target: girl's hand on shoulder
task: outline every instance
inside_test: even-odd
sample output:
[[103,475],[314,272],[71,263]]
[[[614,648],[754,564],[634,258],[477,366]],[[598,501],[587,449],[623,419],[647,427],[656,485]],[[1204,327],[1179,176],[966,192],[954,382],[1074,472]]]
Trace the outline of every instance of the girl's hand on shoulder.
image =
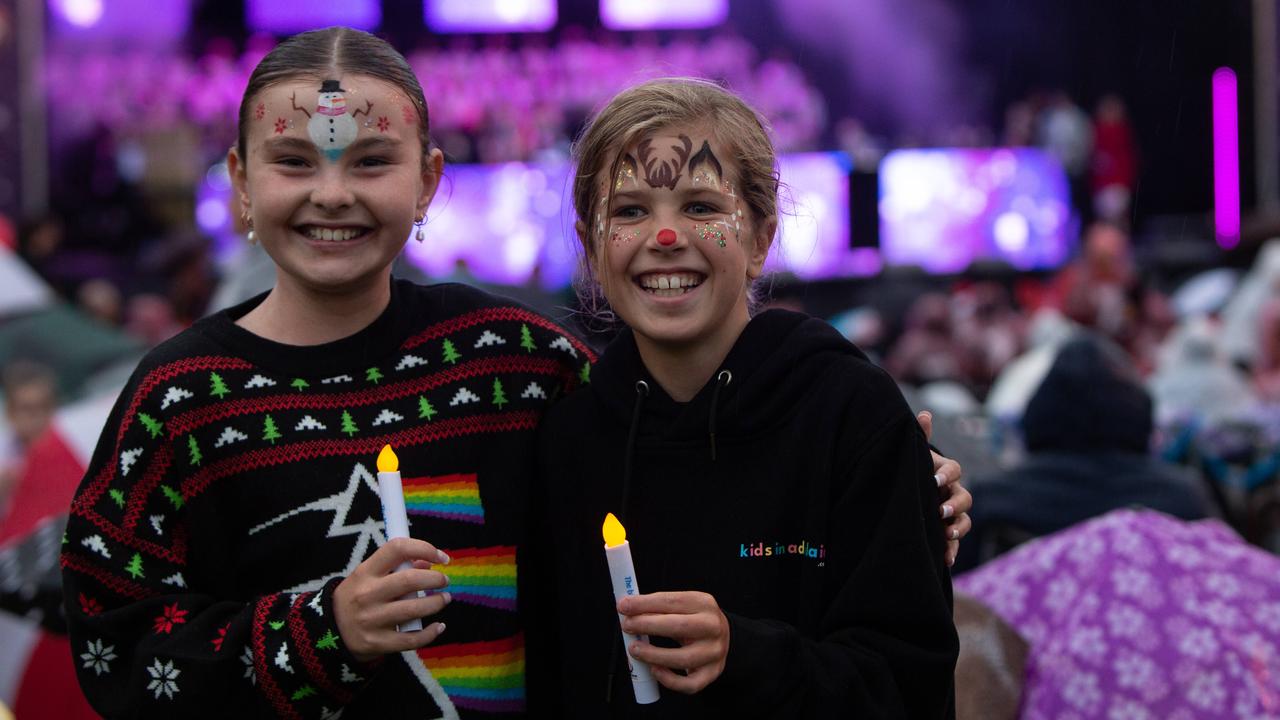
[[[397,538],[389,541],[356,567],[335,589],[333,603],[336,624],[343,643],[357,659],[367,662],[383,655],[416,649],[431,643],[445,630],[444,623],[432,623],[417,631],[399,632],[395,626],[438,613],[451,599],[447,591],[419,597],[404,597],[413,593],[447,587],[448,577],[432,568],[434,564],[448,564],[448,556],[427,542],[409,538]],[[411,562],[412,568],[397,570],[403,562]]]
[[686,694],[696,694],[719,677],[724,670],[729,646],[729,623],[714,597],[706,593],[688,591],[653,593],[624,598],[617,605],[618,611],[625,617],[622,626],[627,633],[671,638],[681,644],[680,648],[660,648],[645,642],[634,643],[628,650],[631,656],[649,664],[655,678],[666,688]]
[[[973,500],[968,490],[961,485],[962,469],[958,463],[931,450],[935,479],[939,487],[940,503],[939,511],[944,522],[944,530],[946,534],[947,548],[945,559],[948,566],[953,565],[957,556],[960,539],[964,537],[973,526],[967,512],[972,508]],[[928,440],[932,437],[932,415],[927,410],[917,414],[917,419]]]

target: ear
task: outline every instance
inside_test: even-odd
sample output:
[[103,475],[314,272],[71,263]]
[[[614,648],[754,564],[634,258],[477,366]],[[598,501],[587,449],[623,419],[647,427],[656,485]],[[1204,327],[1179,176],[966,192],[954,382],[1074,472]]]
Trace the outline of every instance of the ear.
[[582,220],[576,220],[574,226],[575,231],[584,248],[590,248],[585,254],[586,261],[593,272],[598,268],[596,253],[596,245],[592,240],[588,226]]
[[442,176],[444,162],[442,150],[433,147],[429,152],[422,171],[422,189],[416,204],[418,215],[425,214],[439,187]]
[[748,259],[747,274],[748,278],[753,280],[759,277],[763,272],[763,268],[776,233],[778,223],[776,214],[767,218],[759,224],[754,235],[754,241]]
[[247,186],[247,170],[246,163],[239,155],[238,150],[234,145],[228,152],[226,160],[229,176],[232,184],[233,194],[232,208],[234,212],[234,221],[237,225],[242,222],[241,218],[247,214],[251,214],[251,206]]

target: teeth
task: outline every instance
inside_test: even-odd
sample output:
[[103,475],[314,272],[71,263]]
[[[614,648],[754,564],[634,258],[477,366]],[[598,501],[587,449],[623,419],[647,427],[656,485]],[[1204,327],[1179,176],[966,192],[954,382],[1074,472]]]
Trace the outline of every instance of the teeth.
[[681,294],[699,285],[700,281],[699,276],[692,274],[672,274],[668,275],[645,275],[640,278],[640,284],[643,288],[661,296],[672,296]]
[[306,233],[311,239],[326,241],[337,242],[349,240],[362,234],[364,230],[356,228],[322,228],[309,225],[306,229]]

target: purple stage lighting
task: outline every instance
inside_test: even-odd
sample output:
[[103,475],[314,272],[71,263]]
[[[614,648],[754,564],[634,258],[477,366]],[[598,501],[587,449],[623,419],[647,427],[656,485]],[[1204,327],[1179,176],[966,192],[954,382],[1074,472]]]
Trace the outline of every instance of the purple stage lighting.
[[880,167],[881,250],[885,264],[915,264],[932,273],[962,272],[973,260],[1000,259],[1021,270],[1054,268],[1065,262],[1074,228],[1065,173],[1053,157],[1037,149],[925,149],[899,150],[887,154]]
[[557,19],[557,9],[555,0],[424,0],[424,17],[428,27],[437,32],[477,33],[498,32],[540,32],[549,30],[555,26]]
[[306,0],[246,0],[246,23],[252,30],[279,34],[290,34],[303,31],[337,25],[347,26],[369,31],[376,29],[381,21],[381,8],[379,0],[332,0],[317,3]]
[[728,0],[601,0],[599,8],[602,21],[606,27],[616,30],[632,30],[662,28],[669,29],[682,29],[712,27],[724,23],[728,15]]
[[1241,220],[1239,164],[1237,78],[1233,70],[1224,66],[1214,72],[1212,78],[1212,118],[1214,182],[1214,216],[1218,244],[1225,249],[1233,248],[1239,241]]
[[132,44],[161,45],[178,42],[186,34],[190,19],[190,1],[185,0],[157,3],[152,0],[49,0],[50,28],[53,39],[71,41],[79,44],[99,42],[127,41]]

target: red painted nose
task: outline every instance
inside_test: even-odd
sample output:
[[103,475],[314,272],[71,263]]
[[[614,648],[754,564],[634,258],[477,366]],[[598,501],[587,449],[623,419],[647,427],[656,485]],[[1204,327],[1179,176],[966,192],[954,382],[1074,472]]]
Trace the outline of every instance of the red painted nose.
[[674,244],[677,238],[675,232],[670,229],[663,229],[658,232],[656,240],[660,243],[659,244],[666,246]]

